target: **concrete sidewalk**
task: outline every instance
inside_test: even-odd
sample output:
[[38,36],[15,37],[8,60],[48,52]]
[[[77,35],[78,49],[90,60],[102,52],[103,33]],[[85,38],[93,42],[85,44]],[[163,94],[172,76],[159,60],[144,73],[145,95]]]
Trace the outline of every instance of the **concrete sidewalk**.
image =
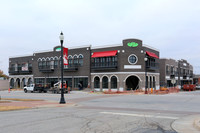
[[177,120],[172,123],[172,128],[179,133],[200,133],[200,115],[191,115],[189,116],[188,116],[181,118]]

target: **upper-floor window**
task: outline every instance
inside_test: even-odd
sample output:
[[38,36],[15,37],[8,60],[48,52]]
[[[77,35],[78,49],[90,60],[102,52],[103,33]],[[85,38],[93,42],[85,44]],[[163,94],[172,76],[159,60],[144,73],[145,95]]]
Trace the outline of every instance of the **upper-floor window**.
[[54,61],[54,67],[57,68],[58,66],[58,58],[55,58]]
[[174,68],[175,67],[171,66],[171,74],[175,73],[174,72]]
[[78,59],[79,57],[79,65],[82,66],[83,66],[83,55],[79,55]]
[[44,59],[42,59],[42,65],[43,67],[46,66],[46,60]]
[[138,60],[137,56],[133,54],[131,54],[128,58],[128,62],[131,64],[136,64]]
[[74,57],[74,65],[78,65],[78,59],[76,55]]
[[166,65],[166,72],[168,75],[169,71],[169,65]]
[[27,63],[22,63],[21,70],[24,71],[28,71],[29,64]]
[[68,64],[70,67],[73,63],[73,60],[71,55],[69,55],[68,58]]

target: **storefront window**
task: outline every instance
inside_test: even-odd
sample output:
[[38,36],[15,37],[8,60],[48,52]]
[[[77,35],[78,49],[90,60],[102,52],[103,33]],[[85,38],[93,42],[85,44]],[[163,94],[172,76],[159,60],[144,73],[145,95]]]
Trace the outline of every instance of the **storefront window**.
[[95,77],[94,80],[94,88],[100,88],[100,78],[99,77]]
[[88,84],[88,78],[75,78],[74,81],[74,87],[77,88],[78,88],[78,83],[79,85],[80,83],[83,88],[87,88]]
[[104,76],[102,80],[102,88],[108,88],[108,77]]
[[112,76],[111,79],[111,88],[115,89],[116,87],[117,89],[117,77],[116,76]]

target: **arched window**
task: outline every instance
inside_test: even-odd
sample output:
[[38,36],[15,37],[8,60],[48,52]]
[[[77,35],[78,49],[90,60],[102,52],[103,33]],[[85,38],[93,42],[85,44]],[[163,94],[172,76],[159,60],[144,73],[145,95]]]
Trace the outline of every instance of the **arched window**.
[[20,88],[20,79],[18,77],[16,80],[16,87],[19,88]]
[[33,82],[31,78],[29,78],[28,81],[27,85],[29,85],[33,83]]
[[50,61],[50,69],[54,69],[54,60],[51,56],[49,63]]
[[72,66],[73,62],[72,56],[70,54],[68,57],[68,65],[69,67]]
[[150,88],[152,88],[152,77],[150,75]]
[[22,87],[26,86],[26,79],[24,77],[22,80]]
[[46,67],[49,68],[50,68],[50,59],[48,57],[46,60]]
[[78,59],[76,55],[74,57],[74,65],[77,66],[78,64]]
[[82,66],[83,66],[83,55],[79,55],[78,59],[79,57],[79,65]]
[[153,77],[153,88],[156,88],[156,84],[155,77]]
[[58,66],[58,57],[55,57],[54,60],[54,67],[57,68]]
[[46,60],[44,59],[42,59],[42,68],[45,68],[46,66]]
[[108,77],[104,76],[102,80],[102,88],[108,88]]
[[111,79],[111,88],[115,89],[116,87],[117,89],[117,77],[116,76],[112,76]]
[[94,80],[94,88],[100,88],[100,78],[99,77],[95,77]]
[[42,59],[38,59],[38,68],[41,68],[42,66]]

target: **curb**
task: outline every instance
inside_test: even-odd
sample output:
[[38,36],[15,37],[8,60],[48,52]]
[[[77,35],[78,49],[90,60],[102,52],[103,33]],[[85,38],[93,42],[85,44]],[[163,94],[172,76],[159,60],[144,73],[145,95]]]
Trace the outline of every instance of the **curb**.
[[200,115],[188,115],[190,116],[186,116],[181,118],[174,121],[171,126],[176,132],[185,133],[199,133],[200,131]]
[[193,124],[195,128],[199,130],[200,132],[200,119],[195,119]]

